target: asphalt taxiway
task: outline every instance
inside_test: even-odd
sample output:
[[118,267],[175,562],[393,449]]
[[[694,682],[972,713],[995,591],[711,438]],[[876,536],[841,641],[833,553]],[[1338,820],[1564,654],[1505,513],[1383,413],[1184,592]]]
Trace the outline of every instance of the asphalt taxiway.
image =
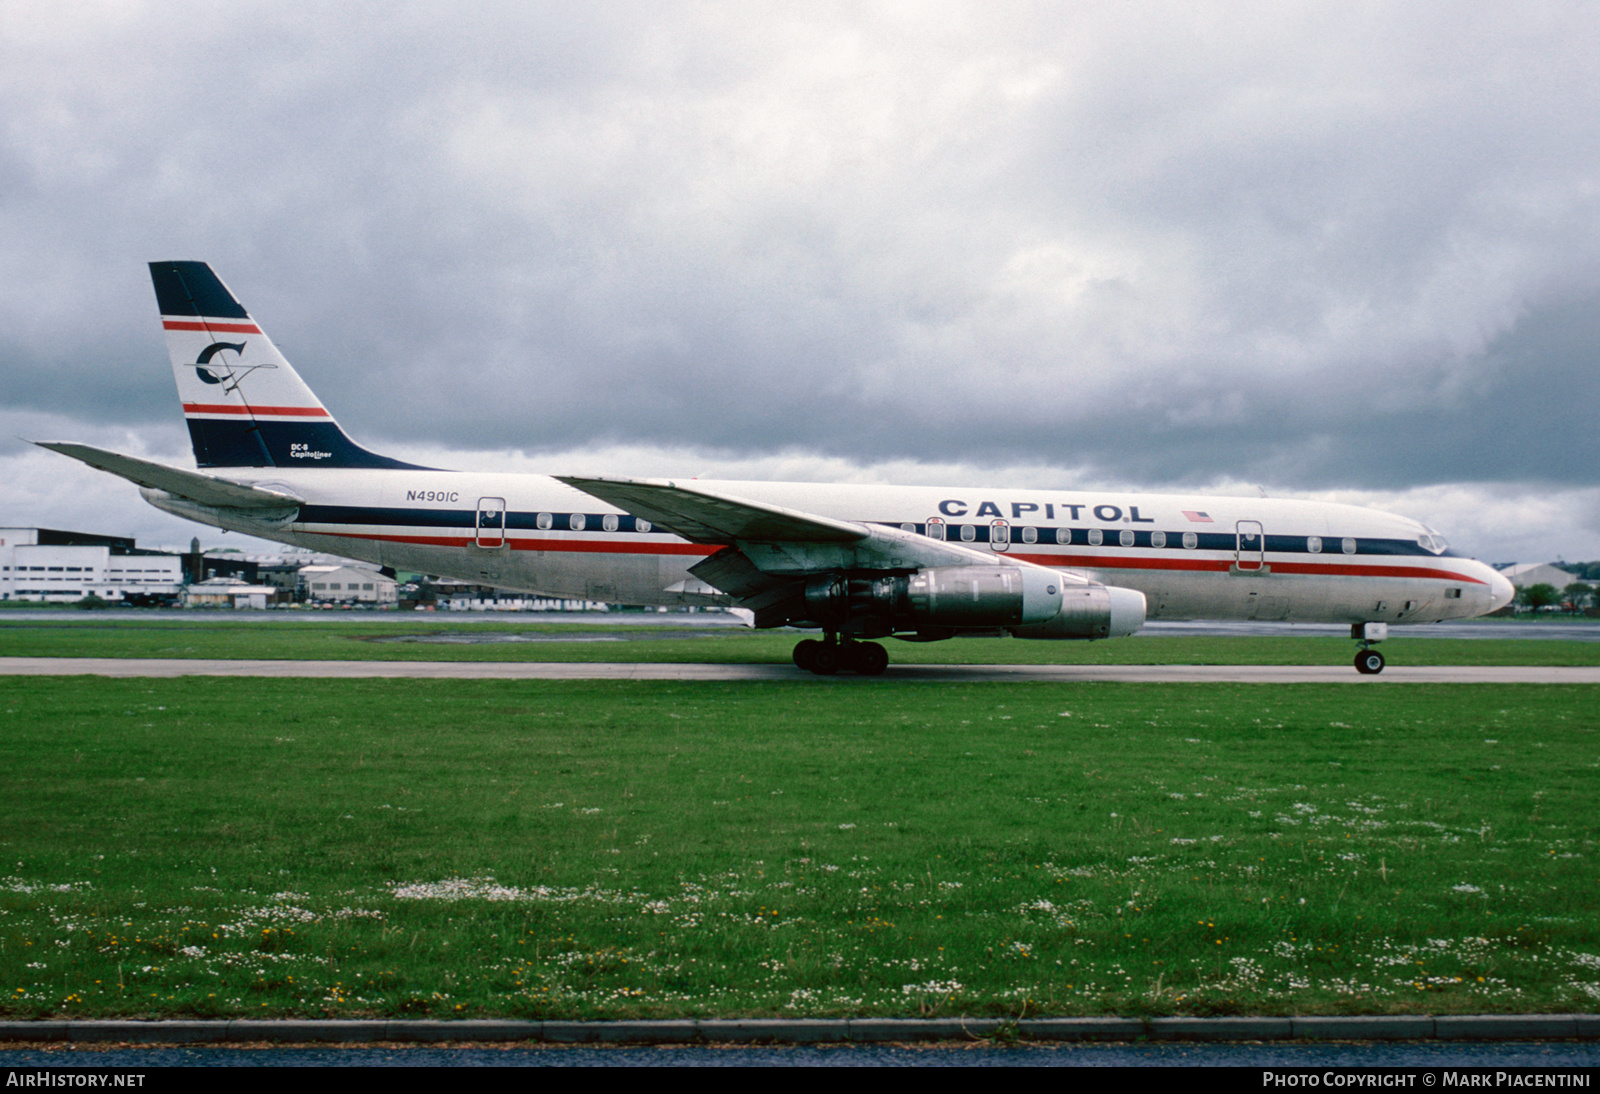
[[[229,677],[586,680],[759,681],[810,681],[822,684],[859,686],[870,679],[851,675],[819,677],[785,664],[652,663],[617,662],[465,662],[317,660],[264,660],[0,657],[0,675],[86,675],[110,677],[224,676]],[[876,681],[969,682],[1293,683],[1402,684],[1526,683],[1531,684],[1600,684],[1600,666],[1560,667],[1520,666],[1411,666],[1391,664],[1380,676],[1362,676],[1348,666],[1029,665],[893,665]]]

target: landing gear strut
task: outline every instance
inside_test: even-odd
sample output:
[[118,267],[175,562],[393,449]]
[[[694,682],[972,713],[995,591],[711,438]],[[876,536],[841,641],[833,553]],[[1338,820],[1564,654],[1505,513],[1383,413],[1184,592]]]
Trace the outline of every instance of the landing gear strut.
[[1355,656],[1354,664],[1357,671],[1364,675],[1375,675],[1381,673],[1386,663],[1383,654],[1372,647],[1387,637],[1387,623],[1365,623],[1352,625],[1350,636],[1358,641],[1360,648]]
[[819,675],[831,676],[841,671],[847,671],[869,676],[880,675],[887,668],[889,657],[883,647],[874,642],[840,641],[832,633],[824,640],[806,639],[796,644],[792,656],[796,666]]

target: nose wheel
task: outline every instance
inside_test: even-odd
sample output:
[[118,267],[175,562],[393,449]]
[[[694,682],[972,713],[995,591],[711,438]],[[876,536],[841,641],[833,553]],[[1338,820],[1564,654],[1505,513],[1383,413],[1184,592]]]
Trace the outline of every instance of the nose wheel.
[[881,675],[888,666],[889,658],[883,647],[873,642],[838,641],[830,636],[828,640],[805,639],[798,643],[791,654],[796,667],[820,675],[829,676],[845,671],[867,676]]
[[1360,648],[1355,657],[1354,664],[1358,673],[1365,675],[1375,675],[1381,673],[1385,666],[1385,657],[1372,647],[1387,638],[1388,624],[1381,622],[1354,623],[1351,628],[1351,638],[1357,640]]

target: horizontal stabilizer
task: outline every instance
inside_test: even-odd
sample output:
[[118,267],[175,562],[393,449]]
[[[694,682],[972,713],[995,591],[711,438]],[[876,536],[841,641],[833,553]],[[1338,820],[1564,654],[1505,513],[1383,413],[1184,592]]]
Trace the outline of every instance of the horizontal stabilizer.
[[220,508],[278,510],[301,504],[303,499],[288,493],[172,467],[73,442],[32,442],[42,447],[72,457],[92,467],[115,474],[143,487],[159,490],[202,505]]

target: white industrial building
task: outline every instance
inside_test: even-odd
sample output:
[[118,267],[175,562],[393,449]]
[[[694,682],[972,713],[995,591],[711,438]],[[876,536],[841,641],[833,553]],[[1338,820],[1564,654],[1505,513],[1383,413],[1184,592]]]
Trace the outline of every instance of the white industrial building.
[[395,605],[398,601],[398,584],[394,579],[376,571],[353,565],[308,565],[299,569],[299,585],[302,599],[311,602],[370,603],[376,605]]
[[215,577],[188,586],[184,591],[183,605],[187,608],[264,609],[271,603],[276,592],[273,587],[254,585],[224,577]]
[[1519,588],[1524,588],[1537,584],[1550,584],[1560,591],[1567,585],[1582,580],[1575,575],[1549,563],[1526,563],[1497,567],[1500,573]]
[[36,528],[0,528],[0,600],[26,600],[46,602],[75,602],[92,595],[109,602],[177,597],[183,588],[184,580],[181,555],[136,550],[132,540]]

